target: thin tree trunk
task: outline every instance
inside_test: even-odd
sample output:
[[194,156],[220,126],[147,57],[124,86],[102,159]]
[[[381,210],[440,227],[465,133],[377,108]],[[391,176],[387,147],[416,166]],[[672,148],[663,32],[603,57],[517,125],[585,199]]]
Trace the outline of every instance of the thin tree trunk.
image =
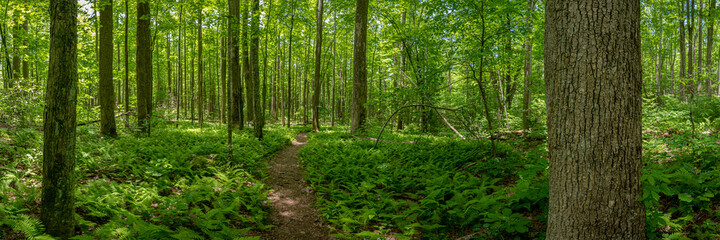
[[292,1],[291,8],[292,8],[291,13],[291,17],[289,37],[289,43],[288,47],[289,51],[288,56],[288,74],[287,98],[285,101],[287,122],[286,123],[287,128],[290,128],[291,116],[290,112],[292,107],[291,108],[291,103],[290,99],[291,99],[292,74],[292,42],[294,26],[294,20],[295,10],[294,1]]
[[[708,19],[705,21],[708,27],[706,55],[706,67],[709,72],[711,70],[712,58],[712,52],[714,37],[714,27],[715,19],[716,13],[715,15],[716,0],[710,0],[710,4],[708,12]],[[708,76],[706,83],[706,92],[709,97],[713,93],[712,84],[712,77]]]
[[203,24],[202,7],[200,7],[198,11],[198,71],[198,84],[199,88],[198,95],[199,100],[198,107],[198,112],[200,129],[203,129],[204,114],[205,96],[203,82],[204,84],[203,77],[203,41],[202,34]]
[[[129,60],[128,41],[128,37],[129,15],[129,11],[128,4],[129,0],[125,0],[125,11],[124,34],[124,58],[125,62],[124,89],[124,96],[125,112],[130,112],[129,103]],[[129,116],[125,114],[125,123],[126,127],[129,127]]]
[[533,26],[531,21],[531,17],[534,11],[535,5],[535,1],[531,0],[528,4],[528,13],[525,20],[527,29],[530,31],[530,34],[526,37],[524,45],[525,50],[524,71],[524,86],[523,97],[522,118],[523,130],[526,131],[530,130],[530,118],[529,120],[530,103],[532,92],[532,84],[531,80],[532,72],[532,57],[533,37],[532,39]]

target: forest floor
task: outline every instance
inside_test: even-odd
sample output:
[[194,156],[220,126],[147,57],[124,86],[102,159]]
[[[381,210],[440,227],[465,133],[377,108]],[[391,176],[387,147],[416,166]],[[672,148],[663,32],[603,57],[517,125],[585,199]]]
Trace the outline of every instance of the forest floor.
[[296,137],[291,146],[287,147],[276,154],[268,166],[268,178],[266,184],[272,189],[268,197],[272,200],[272,207],[269,218],[272,224],[277,227],[270,229],[262,239],[288,239],[291,235],[293,239],[330,239],[325,229],[323,221],[319,216],[319,211],[314,207],[316,200],[316,196],[308,187],[305,181],[305,175],[303,170],[299,165],[297,156],[298,152],[307,142],[305,133],[300,133]]

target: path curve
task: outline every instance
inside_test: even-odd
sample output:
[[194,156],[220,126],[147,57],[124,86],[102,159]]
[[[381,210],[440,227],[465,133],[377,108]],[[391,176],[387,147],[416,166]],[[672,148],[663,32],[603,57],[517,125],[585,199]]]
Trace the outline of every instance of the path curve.
[[303,169],[299,166],[297,156],[299,150],[307,143],[306,138],[306,133],[301,133],[296,136],[296,140],[292,142],[292,146],[287,147],[279,152],[270,163],[268,169],[268,173],[269,177],[266,182],[271,189],[269,196],[272,207],[269,218],[272,224],[277,226],[268,230],[261,239],[266,240],[316,240],[331,239],[328,234],[322,220],[319,216],[318,210],[314,208],[316,198],[315,194],[310,191],[305,181],[305,175]]

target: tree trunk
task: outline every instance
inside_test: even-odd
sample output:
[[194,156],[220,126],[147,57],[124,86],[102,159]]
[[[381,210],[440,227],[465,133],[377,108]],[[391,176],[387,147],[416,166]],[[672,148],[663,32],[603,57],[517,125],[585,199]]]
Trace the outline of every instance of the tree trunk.
[[113,77],[113,13],[113,0],[104,0],[100,2],[100,23],[101,25],[99,35],[100,42],[99,55],[99,92],[101,112],[101,133],[111,137],[117,137],[116,125],[114,116],[115,104]]
[[224,107],[227,102],[226,87],[226,81],[227,69],[226,65],[227,63],[226,58],[227,54],[226,38],[222,36],[221,41],[221,60],[220,65],[221,63],[220,72],[221,70],[220,76],[221,80],[222,98],[221,96],[222,100],[221,108],[222,108],[220,117],[222,122],[226,121],[227,118],[226,111],[228,108]]
[[184,77],[183,70],[183,62],[184,56],[181,49],[182,47],[182,42],[183,36],[182,32],[183,20],[183,6],[181,3],[180,8],[179,16],[178,33],[178,75],[176,87],[176,128],[180,127],[179,126],[180,116],[180,111],[181,101],[183,94],[182,87],[183,85],[181,79],[185,78]]
[[231,97],[233,102],[232,103],[231,119],[233,124],[237,126],[242,130],[244,125],[243,108],[243,103],[241,79],[240,58],[238,31],[240,21],[239,20],[239,0],[228,0],[229,4],[230,21],[228,34],[230,41],[229,55],[230,57],[230,78],[232,89],[230,90],[232,93]]
[[138,125],[143,133],[150,134],[149,122],[152,112],[152,92],[153,79],[152,70],[152,43],[150,25],[150,5],[149,1],[138,1],[137,6],[137,29],[136,40],[137,44],[136,59],[137,99]]
[[[710,71],[712,63],[712,52],[714,37],[715,10],[716,4],[716,0],[710,0],[710,4],[708,12],[708,19],[706,23],[708,27],[707,39],[706,64],[706,68]],[[713,91],[712,82],[712,77],[708,77],[706,84],[706,92],[709,97]]]
[[[663,58],[663,32],[662,27],[660,27],[659,34],[659,39],[660,37],[659,43],[657,60],[658,62],[657,73],[656,77],[657,76],[656,80],[658,89],[657,94],[657,96],[661,96],[663,95],[662,82]],[[661,26],[663,25],[662,23]]]
[[[129,7],[128,9],[129,3],[128,5],[129,0],[125,0],[125,10],[124,33],[124,66],[125,64],[124,73],[124,98],[125,112],[130,112],[129,101],[129,62],[128,39],[129,15]],[[125,114],[125,126],[129,128],[129,116]]]
[[[545,47],[545,66],[548,115],[548,135],[550,174],[549,205],[547,239],[645,239],[645,206],[638,200],[642,195],[640,181],[642,162],[641,94],[642,86],[640,43],[640,1],[586,0],[581,5],[571,1],[551,0],[546,2]],[[624,32],[609,39],[604,32]]]
[[249,0],[244,0],[244,12],[242,20],[242,55],[242,75],[244,80],[245,86],[245,96],[247,108],[246,121],[254,120],[254,103],[255,105],[254,96],[254,83],[251,75],[249,53],[249,47],[250,43],[248,35],[249,21],[250,18],[249,13]]
[[202,19],[203,21],[202,10],[202,4],[198,10],[198,71],[198,84],[199,88],[198,95],[199,100],[198,103],[198,112],[200,129],[204,128],[203,127],[204,115],[204,89],[203,82],[204,84],[203,77],[203,43],[202,32],[203,26]]
[[[687,1],[681,1],[679,10],[681,11],[679,20],[680,32],[680,65],[679,76],[682,82],[686,77],[686,48],[685,33],[685,29],[684,25],[686,13],[685,12],[685,6]],[[685,92],[682,86],[678,87],[680,98],[681,99],[685,98],[684,94]],[[674,85],[672,88],[673,94],[675,93]]]
[[366,111],[365,104],[367,101],[367,80],[366,57],[366,40],[368,19],[367,21],[369,0],[357,0],[356,4],[355,25],[354,47],[353,60],[353,86],[352,109],[352,116],[350,133],[356,133],[359,131],[364,131],[364,126],[366,119]]
[[68,239],[75,234],[74,187],[76,181],[74,172],[75,162],[77,86],[78,81],[77,60],[77,0],[50,0],[50,44],[48,76],[46,88],[43,134],[43,167],[40,220],[44,224],[47,234],[63,239]]
[[317,33],[316,41],[315,58],[315,70],[313,87],[314,89],[312,100],[312,119],[313,129],[316,133],[320,131],[319,116],[319,100],[321,91],[320,86],[321,72],[322,44],[323,22],[323,0],[318,0],[317,19],[316,23]]
[[294,24],[294,19],[295,11],[294,1],[292,1],[291,8],[292,8],[291,13],[291,17],[289,37],[289,42],[288,49],[289,47],[288,60],[288,80],[287,85],[288,83],[287,90],[287,98],[285,101],[287,122],[286,123],[287,128],[290,128],[291,116],[290,112],[292,107],[291,108],[291,103],[290,99],[291,99],[292,74],[292,43]]
[[523,97],[522,118],[523,130],[526,131],[530,129],[529,110],[530,112],[530,103],[532,92],[532,84],[531,80],[532,70],[532,57],[533,37],[532,39],[533,26],[531,21],[531,17],[534,11],[535,5],[535,1],[531,0],[528,4],[529,9],[525,19],[527,28],[530,32],[528,36],[525,40],[524,46],[525,50],[524,71],[524,86]]
[[251,23],[251,34],[252,36],[250,44],[250,64],[251,76],[254,87],[253,86],[254,104],[253,103],[254,112],[253,110],[254,135],[258,140],[262,140],[263,138],[264,116],[262,108],[263,106],[260,101],[260,91],[259,84],[260,80],[259,49],[260,19],[260,0],[252,0],[252,17],[250,21]]

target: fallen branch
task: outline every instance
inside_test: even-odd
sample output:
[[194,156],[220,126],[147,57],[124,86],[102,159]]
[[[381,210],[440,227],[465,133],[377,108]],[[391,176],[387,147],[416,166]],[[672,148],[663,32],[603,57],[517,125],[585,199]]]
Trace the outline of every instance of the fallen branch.
[[[91,124],[96,123],[102,121],[100,120],[93,120],[95,121],[90,121],[77,124],[77,126],[82,126]],[[127,112],[114,116],[116,118],[127,115],[131,114],[131,112]]]
[[370,137],[361,137],[353,136],[353,138],[358,139],[364,140],[379,141],[391,143],[395,143],[412,144],[416,144],[419,142],[411,141],[401,141],[383,140],[379,139]]
[[[436,107],[431,105],[421,104],[414,104],[412,105],[406,105],[401,107],[393,112],[393,114],[386,121],[382,128],[380,132],[373,148],[376,148],[378,143],[380,140],[381,136],[390,120],[394,119],[393,118],[400,110],[411,107],[418,107],[420,106],[433,108],[437,112],[438,108],[440,110],[455,111],[458,109],[453,109],[440,107]],[[455,129],[451,127],[453,130],[457,132]]]

